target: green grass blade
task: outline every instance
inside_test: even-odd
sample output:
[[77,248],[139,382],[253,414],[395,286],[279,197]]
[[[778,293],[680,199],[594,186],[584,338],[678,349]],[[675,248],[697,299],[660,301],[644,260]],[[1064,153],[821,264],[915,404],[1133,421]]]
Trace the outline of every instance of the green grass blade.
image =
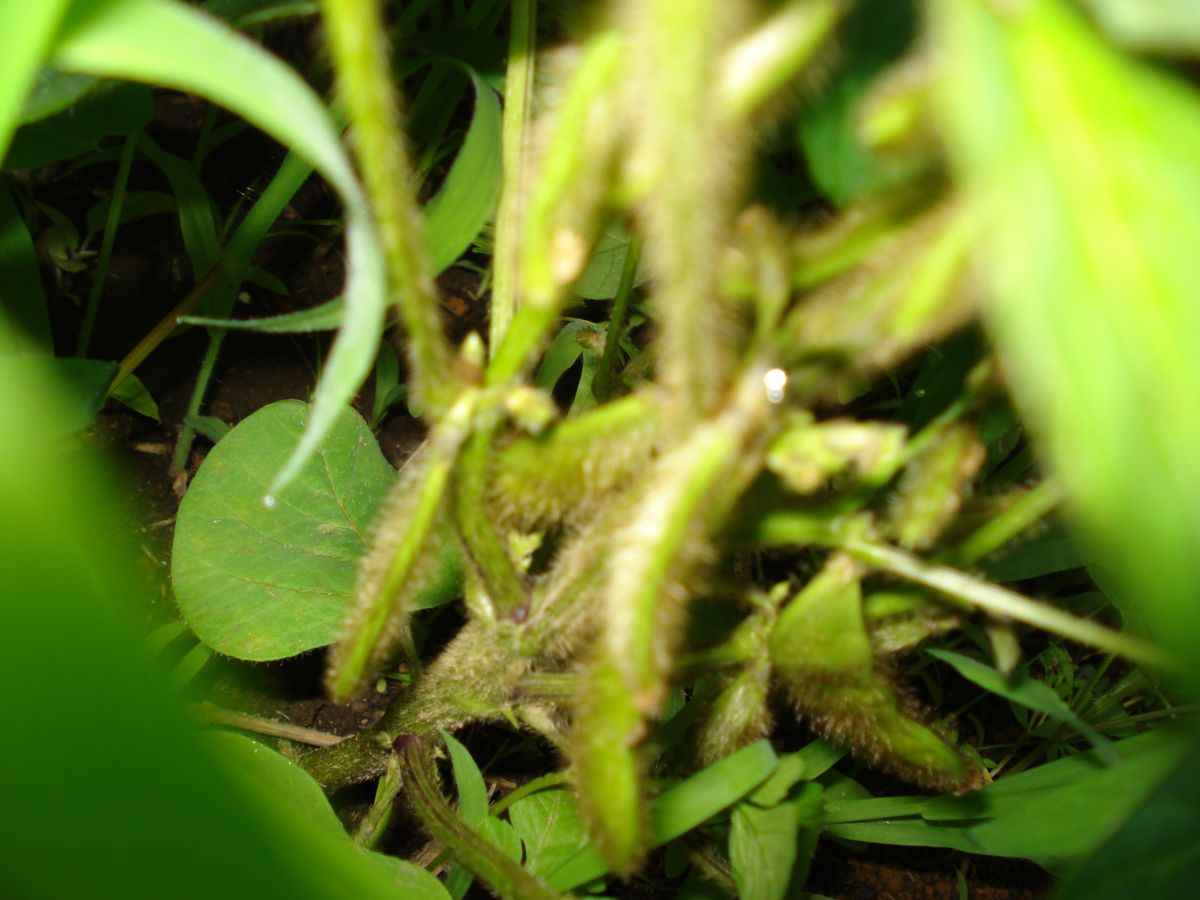
[[475,91],[475,109],[465,139],[439,191],[425,207],[426,241],[430,254],[432,271],[436,274],[445,270],[470,246],[494,211],[500,188],[500,105],[495,92],[469,67],[467,71]]
[[1007,678],[999,671],[961,654],[929,647],[925,652],[931,656],[950,665],[961,675],[982,688],[1074,728],[1089,739],[1103,758],[1111,762],[1115,757],[1112,742],[1083,720],[1047,685],[1030,678],[1023,672]]
[[51,328],[35,248],[29,232],[7,185],[0,181],[0,307],[22,334],[23,339],[14,341],[0,340],[0,356],[11,355],[21,352],[53,353]]
[[271,486],[270,495],[289,482],[312,455],[341,410],[368,373],[380,337],[386,299],[383,255],[369,219],[367,204],[340,143],[338,131],[324,106],[298,75],[250,41],[194,8],[166,0],[81,0],[73,5],[55,49],[55,63],[70,70],[149,82],[205,96],[236,113],[286,145],[315,166],[337,190],[346,206],[348,254],[345,321],[328,358],[315,396],[309,427]]
[[[762,740],[749,745],[666,790],[658,799],[652,812],[651,846],[656,847],[675,839],[740,800],[764,782],[778,766],[779,761],[768,741]],[[548,876],[549,885],[559,891],[572,890],[605,874],[606,865],[594,846],[590,845]]]

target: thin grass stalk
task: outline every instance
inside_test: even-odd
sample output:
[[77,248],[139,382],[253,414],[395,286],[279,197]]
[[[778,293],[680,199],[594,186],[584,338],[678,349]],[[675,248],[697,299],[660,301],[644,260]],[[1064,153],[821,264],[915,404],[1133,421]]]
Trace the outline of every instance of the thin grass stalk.
[[89,347],[118,228],[124,204],[129,176],[138,135],[134,133],[127,136],[123,144],[95,272],[76,349],[76,357],[86,357]]
[[602,403],[611,396],[616,357],[625,328],[627,315],[642,254],[643,238],[639,235],[633,237],[628,246],[607,330],[605,343],[598,370],[594,376],[592,388],[597,401]]

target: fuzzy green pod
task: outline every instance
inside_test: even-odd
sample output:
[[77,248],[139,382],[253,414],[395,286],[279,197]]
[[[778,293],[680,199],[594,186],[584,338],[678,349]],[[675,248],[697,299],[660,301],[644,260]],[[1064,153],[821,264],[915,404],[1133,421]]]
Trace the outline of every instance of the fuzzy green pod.
[[767,736],[774,722],[768,705],[771,671],[770,664],[765,662],[746,667],[732,677],[724,678],[722,688],[713,701],[706,717],[696,735],[696,757],[701,764],[708,765],[759,739]]
[[422,448],[409,459],[377,518],[371,547],[360,562],[354,596],[337,640],[330,650],[325,684],[331,697],[342,702],[365,688],[375,670],[386,662],[403,634],[414,601],[441,555],[436,527],[443,508],[452,470],[467,436],[477,397],[475,391],[468,391],[453,405]]
[[931,547],[957,515],[975,477],[986,458],[986,451],[972,426],[964,423],[956,423],[947,427],[910,461],[890,510],[888,529],[900,545],[912,550],[923,550]]
[[648,848],[649,836],[646,765],[640,745],[646,734],[646,725],[621,674],[611,660],[601,658],[594,661],[585,675],[575,714],[575,724],[569,744],[573,776],[581,810],[593,840],[612,871],[619,875],[628,875],[639,867]]
[[879,484],[887,480],[901,461],[906,429],[899,425],[848,420],[835,420],[814,424],[809,413],[795,417],[792,423],[773,440],[767,451],[766,464],[789,488],[801,494],[810,494],[823,489],[832,477],[845,473],[856,481]]
[[[796,371],[798,383],[810,383],[815,376],[837,375],[861,381],[861,376],[892,365],[919,348],[963,326],[974,312],[974,298],[967,277],[968,254],[976,231],[975,223],[958,207],[947,202],[920,215],[876,246],[858,268],[820,286],[792,311],[781,326],[778,347],[785,366]],[[835,388],[841,383],[835,380],[829,386]]]
[[580,416],[569,418],[538,434],[520,438],[495,454],[488,498],[490,509],[500,523],[525,530],[540,529],[559,522],[577,524],[594,514],[599,504],[615,491],[628,485],[649,463],[659,432],[658,406],[647,394],[634,394],[606,404]]
[[718,297],[719,264],[731,230],[745,159],[748,130],[715,114],[721,104],[721,60],[740,35],[742,23],[753,4],[706,0],[628,0],[622,5],[632,36],[625,97],[637,117],[633,124],[631,165],[645,224],[646,254],[654,272],[654,299],[661,330],[662,354],[658,363],[660,381],[669,389],[668,417],[684,424],[717,409],[735,364],[736,320]]
[[899,694],[879,667],[863,621],[860,565],[845,555],[835,554],[817,576],[783,609],[770,641],[771,661],[798,711],[821,735],[849,747],[857,756],[906,780],[928,789],[961,792],[980,785],[982,773],[942,737],[905,713],[916,710],[916,702]]

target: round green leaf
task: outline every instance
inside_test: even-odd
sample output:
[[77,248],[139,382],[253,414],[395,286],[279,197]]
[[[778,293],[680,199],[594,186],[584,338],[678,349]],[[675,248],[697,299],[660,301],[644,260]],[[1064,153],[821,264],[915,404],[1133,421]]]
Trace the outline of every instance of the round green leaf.
[[307,425],[309,404],[284,400],[261,409],[239,424],[213,449],[198,472],[180,506],[175,533],[172,577],[178,607],[197,636],[216,652],[255,661],[284,658],[331,642],[344,614],[355,579],[356,562],[366,548],[368,528],[395,474],[363,420],[347,408],[292,484],[279,495],[273,508],[264,507],[261,497]]

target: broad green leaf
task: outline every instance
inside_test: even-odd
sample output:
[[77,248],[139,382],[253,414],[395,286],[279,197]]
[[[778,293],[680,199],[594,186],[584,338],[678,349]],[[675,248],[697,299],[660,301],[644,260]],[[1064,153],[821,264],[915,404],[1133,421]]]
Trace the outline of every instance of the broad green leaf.
[[142,85],[114,84],[92,91],[66,110],[22,127],[13,137],[12,144],[3,160],[3,168],[9,170],[34,168],[79,156],[97,147],[103,138],[112,135],[127,135],[140,131],[153,117],[153,102],[150,89]]
[[487,788],[477,765],[467,749],[463,745],[447,732],[443,731],[442,736],[450,756],[458,798],[457,812],[460,818],[469,825],[476,827],[487,817],[488,807],[488,799]]
[[309,461],[368,372],[380,337],[386,300],[384,263],[365,200],[331,117],[319,99],[297,74],[251,41],[201,11],[172,0],[76,0],[55,45],[54,63],[68,70],[142,81],[200,94],[240,115],[312,163],[340,194],[347,212],[346,236],[348,251],[345,317],[318,386],[308,427],[270,485],[270,494],[280,490]]
[[931,5],[935,41],[947,75],[939,83],[940,116],[961,184],[982,220],[984,269],[992,299],[986,317],[1013,390],[1036,438],[1045,446],[1086,530],[1095,556],[1112,562],[1132,600],[1140,604],[1154,633],[1181,657],[1200,680],[1200,521],[1200,356],[1200,269],[1195,264],[1195,237],[1200,231],[1200,99],[1194,88],[1120,55],[1093,33],[1075,12],[1057,0],[1036,0],[1003,9],[980,0],[942,0]]
[[522,859],[522,842],[513,828],[508,822],[492,817],[485,817],[478,825],[478,833],[494,846],[501,850],[510,860],[520,863]]
[[325,794],[316,782],[306,771],[271,748],[255,740],[233,732],[212,732],[205,735],[205,742],[212,748],[213,752],[244,785],[249,792],[257,793],[267,798],[274,796],[292,804],[295,815],[308,819],[331,834],[346,837],[347,833],[331,807]]
[[12,355],[20,352],[53,353],[51,329],[35,248],[27,227],[6,184],[0,182],[0,314],[6,314],[23,335],[21,340],[0,340],[0,356]]
[[330,643],[337,633],[355,581],[357,560],[366,547],[366,532],[395,475],[362,419],[347,409],[291,486],[279,496],[273,509],[260,502],[265,488],[309,421],[309,407],[300,401],[282,401],[260,409],[237,426],[213,449],[196,475],[180,507],[174,539],[172,578],[178,607],[198,637],[219,653],[252,660],[278,659]]
[[426,224],[426,239],[429,249],[433,273],[439,273],[450,266],[473,242],[494,211],[501,184],[500,107],[496,94],[473,70],[466,69],[475,90],[475,109],[465,139],[439,191],[425,208]]
[[[617,223],[609,226],[599,238],[583,271],[573,286],[574,293],[586,299],[611,299],[616,296],[632,237],[625,228]],[[639,263],[635,284],[642,284],[650,275],[644,257]]]
[[[56,408],[62,398],[36,376],[14,381],[0,373],[0,542],[5,548],[5,595],[0,607],[0,682],[17,688],[0,692],[0,717],[7,725],[0,747],[0,767],[7,779],[3,810],[6,837],[0,855],[4,894],[15,897],[152,897],[166,894],[179,899],[286,897],[388,899],[399,895],[391,877],[347,840],[296,812],[286,796],[252,789],[216,755],[165,685],[162,669],[151,660],[144,643],[145,612],[153,601],[153,588],[138,576],[138,555],[124,503],[131,491],[84,446],[65,453],[54,437],[62,417]],[[70,715],[46,715],[67,697],[74,698]]]
[[6,155],[11,137],[21,117],[23,106],[45,55],[50,49],[54,35],[69,4],[68,0],[47,0],[34,4],[25,4],[8,2],[0,4],[0,160]]
[[340,839],[351,850],[362,855],[364,866],[374,866],[384,870],[396,886],[403,889],[406,900],[446,900],[446,891],[433,875],[409,862],[362,849],[353,844],[319,785],[303,768],[263,744],[241,735],[227,732],[205,734],[205,742],[213,748],[215,754],[248,793],[260,797],[263,805],[286,804],[291,815],[313,822],[316,826]]
[[525,867],[535,875],[545,875],[570,858],[586,844],[588,839],[585,827],[572,793],[567,790],[555,789],[536,792],[514,803],[507,811],[513,827],[525,846]]
[[102,79],[60,71],[51,67],[42,67],[38,71],[24,104],[21,116],[21,124],[29,124],[63,111],[82,98],[105,83]]
[[368,857],[387,870],[393,884],[399,891],[393,893],[393,897],[404,898],[404,900],[450,900],[450,895],[443,884],[429,871],[406,860],[380,853],[370,853]]
[[733,809],[729,842],[730,863],[741,900],[782,900],[803,885],[821,829],[822,806],[821,799],[822,789],[819,784],[809,783],[802,788],[796,797],[765,809],[750,802],[741,802]]
[[1131,814],[1118,831],[1067,877],[1057,897],[1067,900],[1119,900],[1130,897],[1183,897],[1191,894],[1200,875],[1200,753],[1194,752]]
[[925,653],[951,666],[962,676],[988,691],[1068,725],[1087,737],[1090,742],[1109,760],[1113,759],[1112,742],[1083,720],[1047,685],[1031,678],[1023,671],[1007,677],[997,670],[964,655],[934,648],[926,648]]

